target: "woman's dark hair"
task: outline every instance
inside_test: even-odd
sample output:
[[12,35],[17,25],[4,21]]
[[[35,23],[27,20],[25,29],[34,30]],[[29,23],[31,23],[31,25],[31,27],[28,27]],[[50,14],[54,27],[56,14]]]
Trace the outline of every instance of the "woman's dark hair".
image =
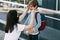
[[5,28],[5,32],[8,33],[9,29],[11,33],[12,32],[14,28],[14,25],[17,25],[18,21],[17,12],[16,10],[10,10],[7,15],[7,20]]
[[31,0],[29,3],[29,5],[33,5],[34,7],[37,6],[38,8],[38,1],[36,0]]

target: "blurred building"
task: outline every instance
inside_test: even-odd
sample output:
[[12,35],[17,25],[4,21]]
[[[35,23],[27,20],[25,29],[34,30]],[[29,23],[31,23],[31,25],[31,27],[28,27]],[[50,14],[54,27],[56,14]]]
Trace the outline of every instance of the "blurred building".
[[60,6],[59,3],[60,5],[60,0],[58,0],[58,8],[60,11]]
[[[39,6],[45,8],[55,10],[60,10],[60,6],[59,3],[60,5],[60,0],[38,0],[39,4]],[[60,24],[59,26],[60,22],[60,21],[51,19],[49,18],[47,18],[48,22],[48,26],[52,27],[56,29],[59,29],[60,31]],[[56,14],[50,15],[52,14],[47,15],[53,17],[60,19],[60,15]]]

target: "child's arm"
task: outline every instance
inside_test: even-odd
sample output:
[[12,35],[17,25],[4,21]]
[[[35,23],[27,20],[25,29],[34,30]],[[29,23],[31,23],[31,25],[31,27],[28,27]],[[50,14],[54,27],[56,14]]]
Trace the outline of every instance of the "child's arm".
[[33,9],[31,13],[31,16],[32,14],[30,24],[25,26],[24,30],[28,30],[27,31],[33,28],[34,22],[35,13]]

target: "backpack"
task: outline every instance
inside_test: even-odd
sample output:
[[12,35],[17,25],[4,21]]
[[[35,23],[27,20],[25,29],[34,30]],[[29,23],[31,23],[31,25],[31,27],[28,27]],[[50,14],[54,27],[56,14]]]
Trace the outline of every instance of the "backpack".
[[[47,19],[44,14],[40,14],[41,16],[41,26],[37,29],[40,31],[44,30],[47,24]],[[37,14],[40,12],[36,12],[35,17],[36,23],[38,24],[37,18]]]

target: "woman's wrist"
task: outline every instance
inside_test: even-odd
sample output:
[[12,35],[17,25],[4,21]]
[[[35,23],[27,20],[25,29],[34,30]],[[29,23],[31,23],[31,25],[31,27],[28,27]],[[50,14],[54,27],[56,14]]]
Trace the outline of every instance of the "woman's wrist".
[[32,13],[30,14],[34,15],[35,14],[35,10],[32,10]]

